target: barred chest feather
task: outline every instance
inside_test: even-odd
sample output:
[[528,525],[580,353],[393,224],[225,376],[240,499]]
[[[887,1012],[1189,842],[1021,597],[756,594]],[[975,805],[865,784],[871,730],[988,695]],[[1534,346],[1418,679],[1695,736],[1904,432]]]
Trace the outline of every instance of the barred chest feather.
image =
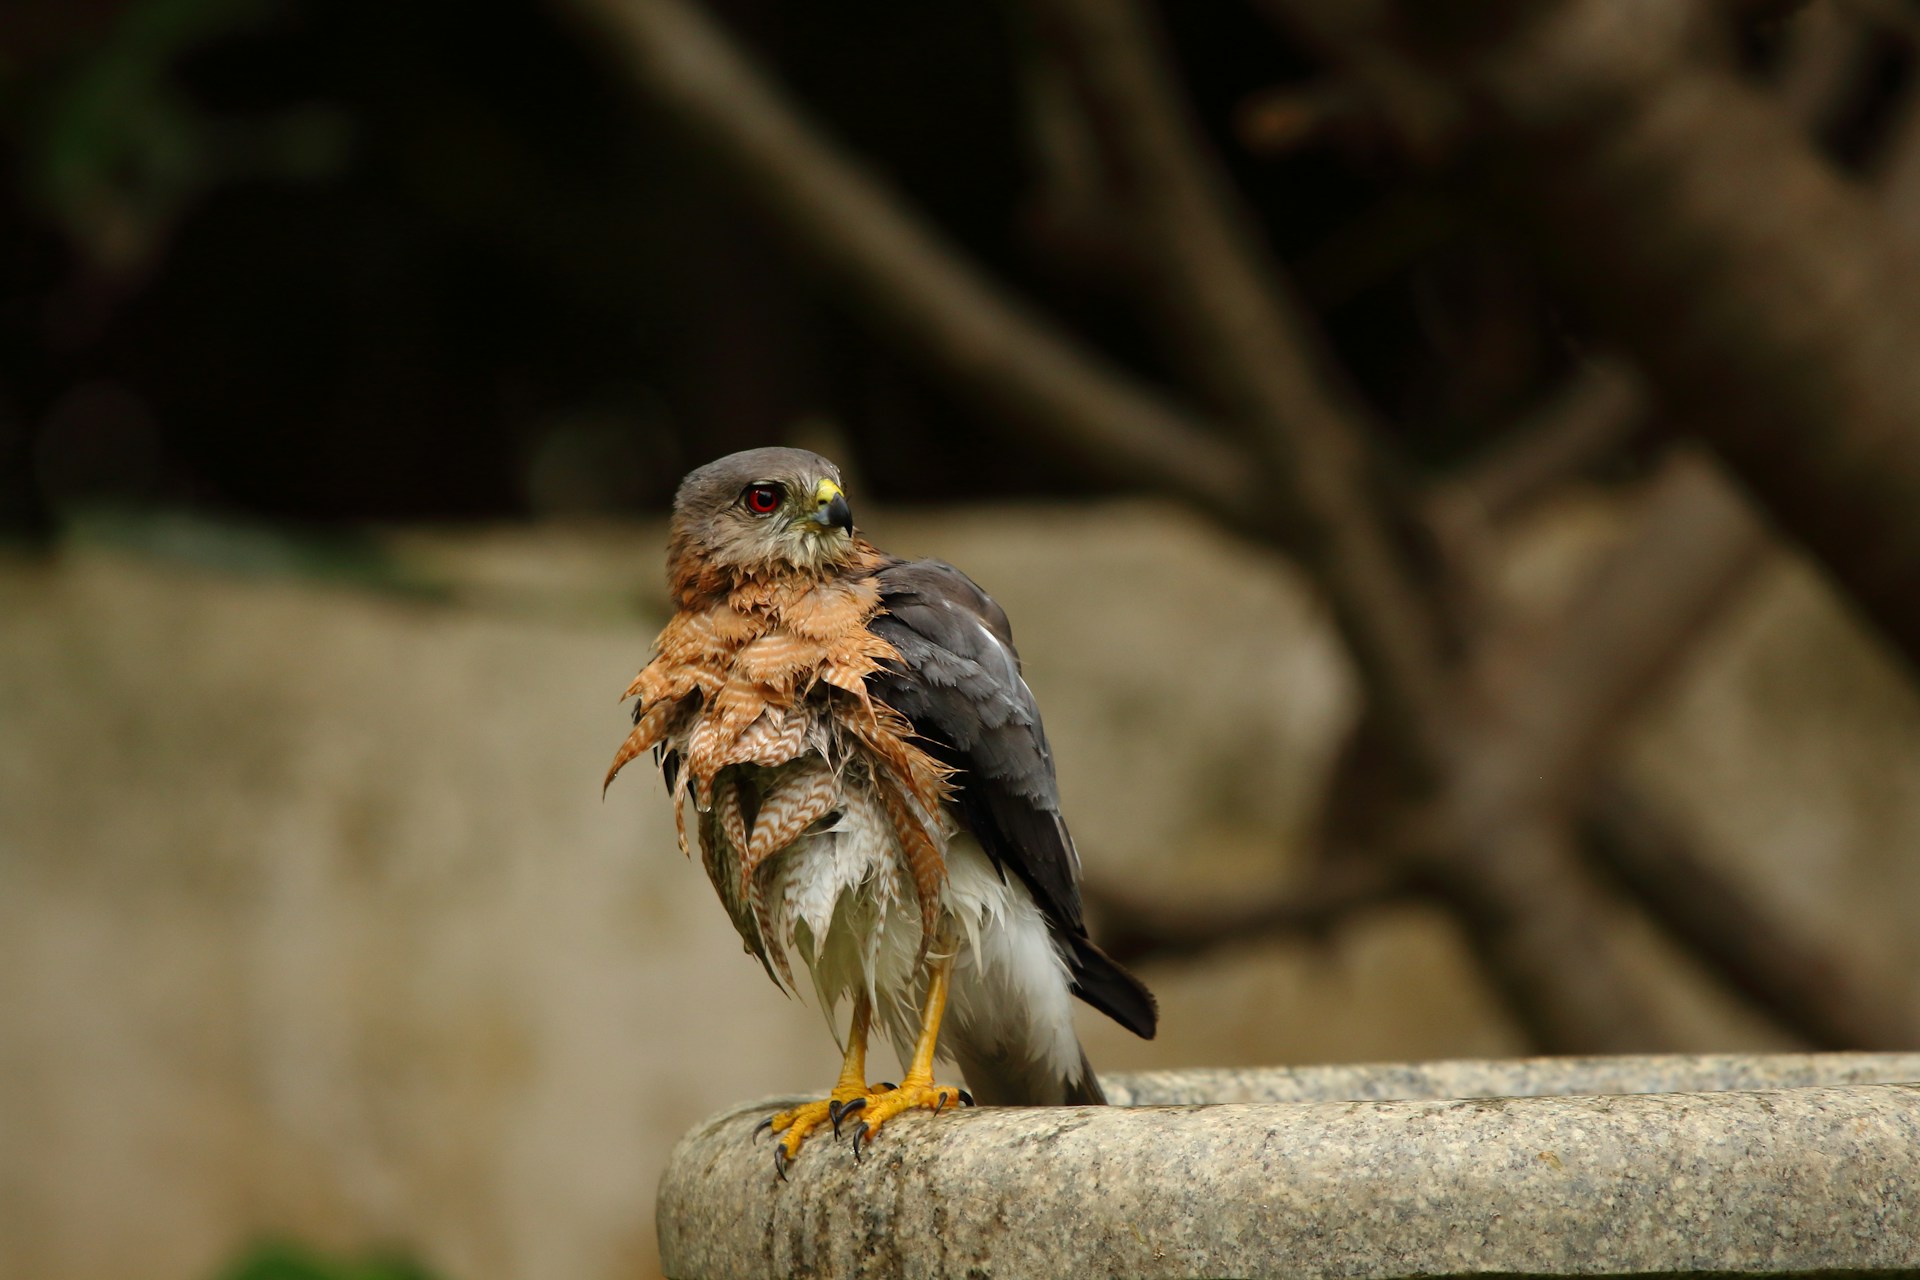
[[[872,763],[855,758],[836,770],[821,755],[809,755],[772,769],[748,765],[728,768],[716,781],[713,817],[702,823],[701,844],[707,871],[746,945],[787,988],[795,985],[788,955],[797,955],[810,973],[821,1006],[829,1010],[862,988],[871,995],[908,988],[917,974],[924,927],[912,875],[893,822],[874,783]],[[806,819],[771,857],[755,865],[753,838],[766,830],[791,828]],[[938,814],[925,816],[937,826],[937,842],[943,849],[952,830]],[[750,826],[734,816],[755,809],[758,820]]]
[[[908,973],[923,952],[920,942],[944,895],[944,850],[954,829],[943,807],[926,807],[888,784],[886,763],[849,744],[825,716],[817,737],[822,747],[773,766],[745,763],[726,766],[716,775],[698,834],[707,872],[750,952],[758,955],[774,977],[790,990],[795,985],[789,955],[796,952],[813,972],[822,1003],[829,1006],[852,991],[850,973],[826,983],[820,963],[838,922],[841,932],[861,940],[857,955],[843,956],[871,992],[881,979],[879,960],[886,939],[910,939],[905,958]],[[925,904],[915,876],[914,859],[899,831],[910,823],[942,868],[942,880]]]

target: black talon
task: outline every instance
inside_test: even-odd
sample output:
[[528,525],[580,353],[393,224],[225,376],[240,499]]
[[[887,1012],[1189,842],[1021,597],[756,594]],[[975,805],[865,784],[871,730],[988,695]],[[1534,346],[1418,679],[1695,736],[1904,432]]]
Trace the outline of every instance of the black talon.
[[937,1115],[943,1110],[948,1101],[948,1095],[946,1091],[942,1090],[937,1094],[934,1108],[932,1110],[932,1114]]
[[840,1138],[840,1129],[841,1121],[866,1107],[867,1098],[855,1098],[843,1104],[839,1103],[830,1104],[829,1115],[836,1139]]
[[777,1145],[774,1158],[774,1164],[777,1175],[782,1182],[787,1182],[786,1171],[789,1161],[784,1145]]
[[898,1088],[898,1084],[891,1082],[882,1082],[872,1087],[880,1091],[892,1091]]
[[770,1131],[772,1127],[773,1117],[769,1116],[756,1125],[750,1136],[756,1139],[764,1131]]
[[960,1102],[968,1107],[972,1107],[976,1105],[972,1096],[969,1092],[964,1089],[960,1089],[956,1091]]
[[861,1157],[861,1146],[863,1141],[870,1141],[871,1131],[866,1121],[862,1120],[857,1123],[852,1131],[852,1141],[854,1157],[857,1163]]

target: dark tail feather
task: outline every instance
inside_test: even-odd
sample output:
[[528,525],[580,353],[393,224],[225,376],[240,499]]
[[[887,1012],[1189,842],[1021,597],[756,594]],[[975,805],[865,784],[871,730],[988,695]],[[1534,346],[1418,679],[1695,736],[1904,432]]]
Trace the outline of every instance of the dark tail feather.
[[1074,994],[1140,1037],[1152,1040],[1157,1030],[1157,1001],[1143,983],[1084,936],[1070,936],[1069,941],[1073,951],[1070,960]]
[[1081,1079],[1068,1084],[1063,1105],[1107,1105],[1108,1101],[1083,1049],[1081,1056]]
[[1106,1105],[1106,1098],[1083,1050],[1080,1060],[1080,1077],[1076,1080],[1053,1077],[1030,1063],[1014,1061],[1003,1053],[977,1057],[956,1044],[955,1056],[975,1101],[987,1106],[1037,1106]]

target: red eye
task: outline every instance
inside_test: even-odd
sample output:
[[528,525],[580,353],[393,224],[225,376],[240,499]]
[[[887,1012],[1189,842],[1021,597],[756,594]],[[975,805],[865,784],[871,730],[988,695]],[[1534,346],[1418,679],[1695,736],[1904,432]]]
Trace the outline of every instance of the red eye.
[[777,509],[783,496],[782,486],[771,484],[756,484],[748,487],[744,492],[743,501],[748,510],[757,515],[765,515],[770,514]]

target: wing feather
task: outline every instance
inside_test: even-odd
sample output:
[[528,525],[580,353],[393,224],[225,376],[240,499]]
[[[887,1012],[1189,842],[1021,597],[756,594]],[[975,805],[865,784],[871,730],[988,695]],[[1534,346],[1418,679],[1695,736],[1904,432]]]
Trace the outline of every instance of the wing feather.
[[937,560],[895,561],[877,573],[884,610],[869,627],[892,645],[900,657],[867,679],[869,693],[908,719],[928,750],[953,770],[959,816],[1003,875],[1010,871],[1027,886],[1066,949],[1079,995],[1138,1034],[1151,1038],[1158,1018],[1152,996],[1140,982],[1092,945],[1085,926],[1079,889],[1080,859],[1061,812],[1053,758],[1036,703],[1025,681],[1005,612],[960,570]]

